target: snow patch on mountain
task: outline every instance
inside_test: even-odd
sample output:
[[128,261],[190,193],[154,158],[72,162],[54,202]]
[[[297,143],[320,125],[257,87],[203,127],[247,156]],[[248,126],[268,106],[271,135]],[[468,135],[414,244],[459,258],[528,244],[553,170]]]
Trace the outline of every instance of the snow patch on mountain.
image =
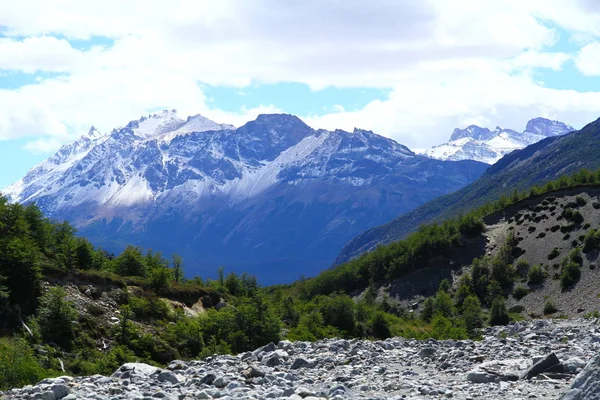
[[505,155],[515,150],[524,148],[548,137],[561,135],[571,132],[574,128],[564,123],[543,118],[535,118],[528,122],[523,132],[518,132],[511,129],[504,129],[497,127],[493,130],[472,125],[464,129],[455,129],[448,142],[434,147],[430,149],[418,151],[419,153],[435,159],[456,161],[461,160],[474,160],[490,164],[494,164]]

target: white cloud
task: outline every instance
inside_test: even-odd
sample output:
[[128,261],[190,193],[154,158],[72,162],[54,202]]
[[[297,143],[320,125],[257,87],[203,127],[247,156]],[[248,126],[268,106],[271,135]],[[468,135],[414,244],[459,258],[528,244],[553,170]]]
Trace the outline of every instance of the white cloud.
[[[505,0],[492,2],[476,0],[381,0],[369,3],[359,0],[307,0],[299,3],[274,0],[172,0],[91,1],[65,0],[58,4],[40,0],[25,0],[18,2],[0,2],[0,26],[8,37],[0,40],[0,70],[61,72],[59,77],[43,79],[15,90],[0,90],[0,138],[49,136],[30,148],[44,148],[44,144],[63,140],[84,131],[92,124],[105,131],[156,109],[175,108],[186,114],[202,113],[220,122],[239,124],[261,112],[279,111],[268,99],[257,109],[229,113],[212,108],[199,83],[243,88],[252,83],[302,82],[316,90],[329,86],[391,89],[389,98],[372,102],[359,111],[350,112],[332,103],[326,116],[305,116],[314,127],[343,128],[363,127],[388,135],[410,146],[425,147],[445,141],[454,127],[477,121],[485,126],[499,124],[519,130],[530,117],[541,115],[562,119],[572,124],[583,124],[600,112],[600,94],[546,89],[534,81],[533,68],[560,70],[572,55],[546,50],[559,39],[556,25],[571,32],[575,41],[585,46],[575,60],[580,70],[589,75],[597,73],[596,44],[589,44],[600,32],[600,14],[594,3],[587,0]],[[88,39],[97,36],[114,38],[113,46],[79,50],[65,39]]]
[[582,48],[579,52],[576,58],[576,63],[577,67],[584,75],[589,76],[596,76],[600,75],[600,42],[595,42],[587,45]]

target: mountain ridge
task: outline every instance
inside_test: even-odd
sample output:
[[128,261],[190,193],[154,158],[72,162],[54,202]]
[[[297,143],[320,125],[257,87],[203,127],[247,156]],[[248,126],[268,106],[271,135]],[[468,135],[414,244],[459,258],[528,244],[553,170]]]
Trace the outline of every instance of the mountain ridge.
[[221,265],[263,276],[278,273],[285,280],[313,274],[330,264],[345,242],[368,227],[380,224],[432,198],[458,189],[481,175],[488,165],[471,161],[456,162],[433,160],[417,154],[393,140],[362,129],[352,131],[313,129],[297,117],[287,114],[264,114],[236,129],[197,117],[181,119],[171,110],[133,121],[104,135],[93,133],[65,146],[4,192],[12,202],[36,202],[49,217],[69,220],[94,242],[112,251],[120,251],[126,242],[180,253],[188,260],[199,260],[196,267],[206,273]]
[[572,173],[584,168],[594,170],[600,167],[600,119],[588,124],[580,130],[565,135],[549,137],[527,147],[510,153],[489,168],[478,180],[458,191],[433,200],[385,224],[369,230],[351,240],[338,255],[333,265],[340,264],[374,248],[378,245],[392,242],[402,238],[422,224],[441,221],[482,205],[494,198],[510,195],[514,190],[523,190],[535,185],[543,184],[562,175]]
[[539,117],[528,121],[524,131],[520,132],[510,129],[504,129],[497,126],[494,130],[480,127],[476,125],[470,125],[464,129],[456,128],[451,135],[449,142],[435,146],[430,149],[421,151],[421,153],[429,157],[445,160],[461,160],[468,159],[493,164],[505,155],[515,150],[522,149],[547,137],[559,136],[575,130],[569,125],[561,122]]

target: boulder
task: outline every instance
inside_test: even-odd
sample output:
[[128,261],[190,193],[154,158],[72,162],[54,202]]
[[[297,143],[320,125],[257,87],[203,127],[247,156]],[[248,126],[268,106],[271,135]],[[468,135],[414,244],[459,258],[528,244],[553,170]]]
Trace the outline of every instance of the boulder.
[[555,353],[551,353],[540,360],[536,362],[523,374],[522,379],[530,379],[544,372],[552,372],[561,373],[565,370],[563,366],[558,358]]
[[595,356],[577,376],[571,385],[569,390],[560,397],[561,400],[573,400],[600,399],[600,356]]

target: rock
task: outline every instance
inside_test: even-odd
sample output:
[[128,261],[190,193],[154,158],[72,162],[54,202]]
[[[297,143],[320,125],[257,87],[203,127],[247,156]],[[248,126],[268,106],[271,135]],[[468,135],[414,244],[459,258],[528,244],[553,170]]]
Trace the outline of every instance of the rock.
[[119,368],[111,377],[120,378],[124,372],[134,372],[143,375],[151,375],[157,372],[159,368],[143,363],[126,363]]
[[314,368],[316,363],[308,361],[302,358],[296,358],[292,365],[291,365],[290,369],[294,370],[302,368]]
[[70,391],[68,387],[66,385],[62,384],[56,384],[51,389],[57,399],[61,399],[69,395]]
[[563,400],[595,400],[600,399],[600,356],[595,356],[577,376],[571,385],[569,390],[559,399]]
[[261,364],[269,367],[273,367],[278,365],[281,364],[281,361],[278,354],[276,353],[271,353],[262,359]]
[[428,358],[434,355],[436,351],[437,350],[433,347],[425,347],[419,351],[419,356],[422,358]]
[[163,371],[158,374],[157,379],[160,382],[169,382],[172,384],[176,384],[181,382],[181,381],[177,375],[172,372],[168,371]]
[[564,368],[555,353],[551,353],[540,360],[536,362],[523,374],[522,379],[530,379],[542,373],[547,371],[552,372],[564,372]]

